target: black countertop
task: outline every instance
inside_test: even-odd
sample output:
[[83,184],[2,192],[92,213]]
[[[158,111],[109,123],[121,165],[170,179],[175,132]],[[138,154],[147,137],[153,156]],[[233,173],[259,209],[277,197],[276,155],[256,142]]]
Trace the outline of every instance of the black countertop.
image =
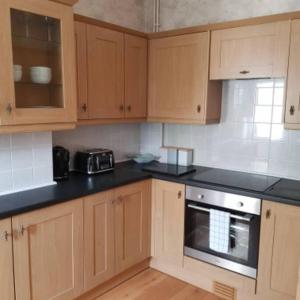
[[[19,214],[82,197],[146,179],[154,178],[164,180],[221,191],[274,201],[292,205],[300,206],[300,181],[282,179],[266,192],[257,192],[252,190],[239,188],[236,186],[224,186],[219,184],[194,181],[193,177],[212,169],[210,168],[195,166],[196,172],[179,177],[143,171],[144,165],[139,165],[132,162],[118,164],[113,172],[91,176],[71,172],[69,180],[60,182],[56,185],[0,196],[0,219],[10,217]],[[222,170],[223,174],[225,172],[232,177],[236,172]]]

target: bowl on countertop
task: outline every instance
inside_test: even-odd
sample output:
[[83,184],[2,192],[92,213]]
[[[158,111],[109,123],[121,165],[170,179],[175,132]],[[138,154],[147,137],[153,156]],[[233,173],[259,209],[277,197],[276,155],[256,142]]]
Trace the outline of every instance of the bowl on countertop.
[[128,159],[129,158],[133,160],[137,163],[141,164],[146,163],[148,163],[159,160],[161,158],[158,156],[156,156],[152,154],[148,153],[144,154],[138,154],[128,155]]

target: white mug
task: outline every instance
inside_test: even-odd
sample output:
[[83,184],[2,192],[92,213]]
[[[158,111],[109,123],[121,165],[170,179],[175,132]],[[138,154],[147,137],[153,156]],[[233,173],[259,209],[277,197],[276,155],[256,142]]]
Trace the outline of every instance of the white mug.
[[52,76],[52,72],[51,68],[42,66],[35,66],[30,68],[30,73],[31,79],[33,83],[42,84],[48,84],[51,82]]
[[13,67],[14,77],[14,81],[17,82],[21,81],[23,72],[22,71],[22,66],[20,65],[14,65]]

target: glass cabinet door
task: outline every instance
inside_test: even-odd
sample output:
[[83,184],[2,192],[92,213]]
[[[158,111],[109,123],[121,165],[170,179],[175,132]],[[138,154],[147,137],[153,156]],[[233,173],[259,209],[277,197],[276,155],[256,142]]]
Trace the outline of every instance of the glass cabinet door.
[[15,102],[16,108],[29,108],[56,107],[60,108],[64,107],[63,96],[61,49],[61,32],[60,34],[61,23],[59,19],[49,17],[19,10],[10,8],[12,43],[13,64],[14,80]]
[[7,39],[12,45],[1,45],[9,49],[10,69],[7,75],[12,80],[10,98],[7,102],[3,104],[6,115],[2,116],[2,124],[25,124],[71,122],[76,122],[75,50],[73,17],[72,8],[49,1],[41,0],[24,1],[20,0],[6,0],[7,6]]

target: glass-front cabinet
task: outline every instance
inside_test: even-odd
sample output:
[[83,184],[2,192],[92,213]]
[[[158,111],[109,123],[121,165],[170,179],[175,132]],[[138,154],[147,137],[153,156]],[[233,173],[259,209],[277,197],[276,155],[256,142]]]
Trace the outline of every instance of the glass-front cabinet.
[[50,123],[70,123],[76,121],[76,91],[75,58],[74,29],[72,8],[64,5],[44,0],[5,0],[1,2],[0,19],[0,44],[1,48],[0,55],[0,89],[1,125],[41,124]]

